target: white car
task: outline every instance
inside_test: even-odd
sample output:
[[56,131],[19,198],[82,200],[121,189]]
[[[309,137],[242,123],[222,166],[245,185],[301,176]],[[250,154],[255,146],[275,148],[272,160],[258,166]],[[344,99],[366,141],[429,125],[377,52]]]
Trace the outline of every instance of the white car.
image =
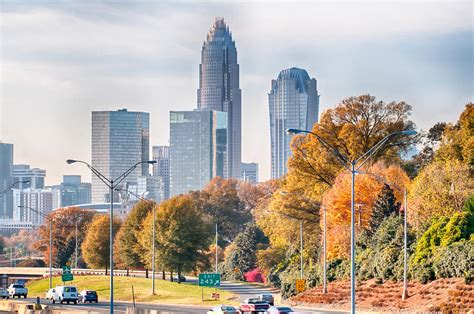
[[54,288],[51,289],[50,288],[46,294],[46,299],[49,300],[53,301],[54,304],[55,302],[55,300],[59,298],[56,297],[56,289]]
[[78,295],[76,287],[72,286],[58,286],[54,289],[50,289],[52,290],[48,291],[47,297],[49,296],[51,299],[53,304],[57,302],[57,301],[61,303],[65,302],[68,304],[73,301],[76,305],[78,301]]
[[0,287],[0,298],[5,299],[9,299],[9,295],[7,289],[2,287],[1,289]]
[[232,306],[223,305],[219,305],[206,312],[209,314],[217,314],[215,313],[224,314],[238,314],[239,312],[236,308]]

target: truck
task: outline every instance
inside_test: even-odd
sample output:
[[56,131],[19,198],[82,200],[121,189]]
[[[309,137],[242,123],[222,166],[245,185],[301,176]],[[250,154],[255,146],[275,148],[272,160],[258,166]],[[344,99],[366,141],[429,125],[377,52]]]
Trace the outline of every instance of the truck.
[[22,284],[16,283],[9,285],[8,292],[9,296],[13,298],[16,296],[16,297],[21,298],[22,295],[25,298],[27,298],[28,293],[28,289]]
[[268,310],[270,306],[268,302],[263,301],[258,298],[249,298],[244,301],[244,303],[240,304],[240,312],[243,313],[264,313]]

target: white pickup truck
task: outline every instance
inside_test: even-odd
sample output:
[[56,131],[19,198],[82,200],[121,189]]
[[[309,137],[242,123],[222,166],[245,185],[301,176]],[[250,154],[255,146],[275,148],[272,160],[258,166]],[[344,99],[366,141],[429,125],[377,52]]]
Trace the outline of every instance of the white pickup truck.
[[16,295],[19,299],[22,296],[27,299],[28,289],[22,284],[14,283],[16,284],[11,284],[8,289],[8,293],[10,297],[14,298]]

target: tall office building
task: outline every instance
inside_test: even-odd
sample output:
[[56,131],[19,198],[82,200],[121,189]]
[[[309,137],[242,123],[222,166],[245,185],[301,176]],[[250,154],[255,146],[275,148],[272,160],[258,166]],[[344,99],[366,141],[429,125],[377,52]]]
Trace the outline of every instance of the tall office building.
[[[41,189],[32,189],[28,188],[23,190],[15,190],[15,204],[16,206],[14,210],[13,220],[19,222],[29,222],[35,225],[39,225],[44,223],[44,217],[37,212],[47,215],[52,211],[53,207],[53,194],[51,190]],[[28,209],[27,207],[30,207],[36,210],[36,212]]]
[[270,117],[272,177],[274,179],[279,178],[287,172],[287,161],[291,154],[290,143],[292,137],[284,132],[288,128],[294,128],[306,130],[311,130],[314,124],[318,121],[319,101],[319,95],[317,89],[317,82],[315,78],[310,78],[306,70],[297,68],[289,68],[281,71],[277,79],[272,81],[269,95],[269,109]]
[[87,183],[81,182],[81,175],[63,175],[63,181],[60,186],[61,202],[61,207],[64,207],[81,204],[91,204],[91,184]]
[[15,187],[21,190],[29,188],[36,189],[44,189],[45,185],[46,170],[37,168],[31,168],[30,165],[21,164],[19,165],[13,165],[13,173],[14,181],[30,181],[28,182],[21,182]]
[[153,177],[161,177],[163,190],[161,194],[163,195],[163,199],[169,199],[170,195],[170,165],[169,146],[152,146],[152,153],[153,157],[151,158],[157,162],[153,166]]
[[201,63],[199,67],[199,88],[197,91],[197,103],[198,109],[206,109],[227,112],[228,116],[228,165],[227,173],[223,177],[229,177],[240,178],[241,173],[240,169],[241,163],[241,91],[239,87],[239,65],[237,62],[237,52],[235,44],[230,31],[223,18],[216,18],[203,44],[201,55]]
[[13,216],[13,195],[12,190],[8,189],[13,182],[13,144],[9,144],[0,142],[0,219],[11,219]]
[[200,190],[206,186],[212,178],[219,176],[223,177],[227,170],[227,166],[226,162],[227,158],[227,116],[226,112],[203,110],[197,110],[193,111],[170,111],[170,192],[171,196],[186,193],[195,190]]
[[258,183],[259,176],[258,169],[258,164],[256,163],[242,163],[241,168],[242,173],[241,178],[242,181],[252,183]]
[[[122,109],[117,111],[92,111],[92,166],[105,176],[114,179],[122,174],[139,161],[145,161],[149,160],[149,114],[142,112],[131,112],[126,109]],[[109,202],[110,200],[108,187],[96,176],[92,175],[92,202],[97,203]],[[149,175],[149,164],[144,163],[135,170],[123,181],[124,185],[128,182],[136,182],[139,175]],[[118,193],[115,193],[114,201],[118,201]]]

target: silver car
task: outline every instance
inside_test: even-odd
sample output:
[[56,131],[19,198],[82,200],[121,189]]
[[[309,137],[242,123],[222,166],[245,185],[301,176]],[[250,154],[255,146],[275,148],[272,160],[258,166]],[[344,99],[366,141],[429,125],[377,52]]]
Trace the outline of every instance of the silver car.
[[259,300],[264,301],[271,305],[272,307],[274,304],[274,298],[272,294],[268,293],[264,293],[259,296]]

